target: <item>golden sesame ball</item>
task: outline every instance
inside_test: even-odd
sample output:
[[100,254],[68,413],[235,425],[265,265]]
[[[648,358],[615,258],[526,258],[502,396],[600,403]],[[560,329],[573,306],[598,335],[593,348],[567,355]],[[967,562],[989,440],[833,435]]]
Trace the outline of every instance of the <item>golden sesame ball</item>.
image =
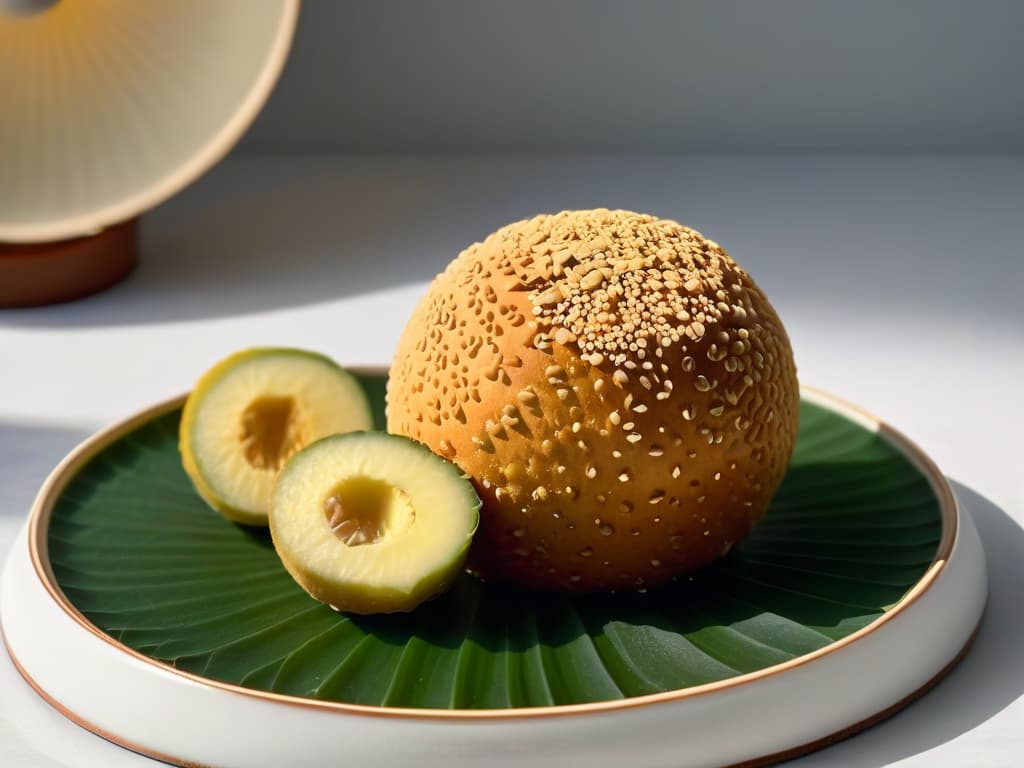
[[778,316],[752,279],[720,246],[676,222],[630,212],[601,209],[543,215],[505,227],[465,250],[434,280],[403,333],[392,366],[388,394],[388,431],[417,439],[460,466],[475,483],[484,505],[469,564],[483,577],[543,589],[589,591],[650,586],[687,573],[723,555],[763,515],[786,470],[797,432],[799,393],[790,343]]

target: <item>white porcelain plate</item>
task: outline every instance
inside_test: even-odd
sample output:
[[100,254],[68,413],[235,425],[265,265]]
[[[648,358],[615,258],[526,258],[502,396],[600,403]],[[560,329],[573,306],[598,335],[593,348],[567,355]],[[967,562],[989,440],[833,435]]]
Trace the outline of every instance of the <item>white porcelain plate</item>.
[[[248,766],[316,765],[437,766],[694,766],[763,764],[823,746],[885,717],[927,690],[965,652],[982,612],[986,591],[984,555],[972,521],[932,462],[901,434],[827,394],[803,390],[800,434],[789,473],[766,518],[728,556],[687,582],[637,595],[575,597],[534,595],[477,583],[467,575],[449,594],[406,616],[374,617],[341,616],[309,599],[283,571],[267,536],[231,524],[202,505],[180,468],[175,437],[182,399],[161,404],[97,435],[76,449],[49,477],[6,564],[0,613],[7,649],[24,678],[57,709],[86,728],[131,749],[180,765]],[[369,371],[361,376],[382,418],[384,376]]]

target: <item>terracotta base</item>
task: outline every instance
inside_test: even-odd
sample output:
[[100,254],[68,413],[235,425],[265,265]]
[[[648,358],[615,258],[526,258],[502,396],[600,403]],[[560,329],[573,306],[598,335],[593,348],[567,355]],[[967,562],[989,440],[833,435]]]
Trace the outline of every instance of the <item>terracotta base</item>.
[[59,303],[81,298],[106,289],[121,281],[133,270],[137,262],[137,218],[108,228],[95,235],[50,243],[16,244],[0,244],[0,308],[25,307]]

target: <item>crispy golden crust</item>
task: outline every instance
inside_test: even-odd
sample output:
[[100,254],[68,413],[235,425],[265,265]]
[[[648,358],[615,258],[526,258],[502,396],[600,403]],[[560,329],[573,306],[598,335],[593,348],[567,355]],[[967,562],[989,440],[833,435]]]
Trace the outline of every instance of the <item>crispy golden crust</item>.
[[798,417],[798,385],[789,341],[774,310],[747,274],[716,244],[678,223],[623,211],[594,210],[541,216],[505,227],[463,252],[433,283],[408,324],[396,352],[388,391],[388,429],[421,441],[459,465],[475,482],[484,504],[470,562],[484,576],[545,589],[594,590],[652,585],[688,572],[720,556],[760,518],[782,478],[794,444]]

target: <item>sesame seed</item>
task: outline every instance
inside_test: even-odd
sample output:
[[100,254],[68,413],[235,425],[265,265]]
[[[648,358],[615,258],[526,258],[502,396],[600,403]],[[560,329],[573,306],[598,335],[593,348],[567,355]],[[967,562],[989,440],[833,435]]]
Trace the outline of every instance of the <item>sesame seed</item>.
[[537,308],[539,308],[559,303],[563,300],[562,294],[557,286],[553,286],[534,298]]
[[580,287],[584,290],[590,292],[598,288],[604,281],[604,276],[599,270],[595,269],[586,274],[580,281]]
[[[564,369],[558,365],[550,365],[545,370],[545,376],[550,380],[564,381],[565,373]],[[552,383],[557,383],[556,381],[552,381]]]

